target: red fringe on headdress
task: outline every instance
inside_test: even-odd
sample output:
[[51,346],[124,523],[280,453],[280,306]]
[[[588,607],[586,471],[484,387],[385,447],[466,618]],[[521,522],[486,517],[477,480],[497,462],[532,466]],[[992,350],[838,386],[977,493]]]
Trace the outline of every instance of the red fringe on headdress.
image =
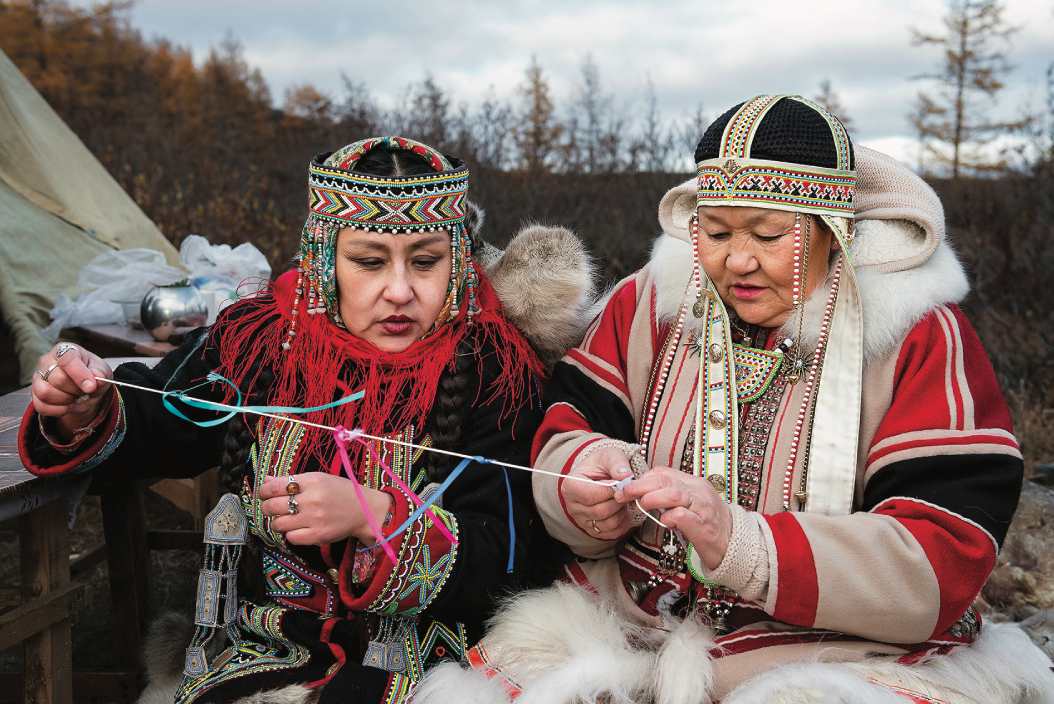
[[[338,328],[326,314],[307,315],[301,305],[296,334],[287,350],[281,347],[289,328],[296,272],[282,274],[272,287],[227,309],[212,328],[210,342],[220,349],[219,373],[237,385],[244,395],[252,387],[260,369],[270,368],[276,377],[268,393],[267,405],[318,407],[361,390],[366,394],[360,401],[299,416],[304,420],[332,427],[338,424],[377,436],[400,431],[413,424],[419,435],[432,409],[441,373],[453,364],[458,345],[467,334],[473,335],[477,356],[488,341],[497,354],[502,374],[489,388],[482,390],[484,403],[498,397],[509,399],[501,418],[514,414],[529,398],[528,371],[541,381],[546,373],[543,365],[519,330],[505,319],[499,298],[481,273],[477,294],[481,310],[468,326],[465,304],[458,318],[401,353],[386,353]],[[335,452],[329,432],[308,427],[300,446],[315,454],[325,467]],[[362,466],[362,447],[357,445],[352,458],[353,466]],[[227,403],[237,396],[231,389]]]

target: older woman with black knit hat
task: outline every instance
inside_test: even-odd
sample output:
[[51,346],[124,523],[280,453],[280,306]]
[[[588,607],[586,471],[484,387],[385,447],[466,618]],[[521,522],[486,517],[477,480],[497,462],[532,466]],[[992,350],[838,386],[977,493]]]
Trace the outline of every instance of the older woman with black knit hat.
[[[955,304],[967,293],[967,278],[945,239],[942,207],[930,187],[890,157],[852,145],[841,122],[821,107],[797,96],[765,95],[731,108],[709,127],[696,150],[697,177],[671,190],[660,203],[661,236],[646,267],[620,284],[583,342],[557,365],[547,396],[548,412],[533,446],[536,466],[555,474],[535,476],[535,498],[549,532],[578,553],[561,585],[515,598],[468,658],[488,680],[481,701],[507,701],[509,692],[522,694],[520,701],[747,702],[1015,702],[1054,686],[1046,658],[1016,627],[982,626],[972,605],[991,569],[1014,511],[1022,479],[1022,462],[1008,413],[982,345]],[[441,692],[471,675],[439,669],[419,692],[418,704],[446,701]]]
[[[153,663],[152,696],[180,702],[251,701],[402,702],[425,667],[443,659],[459,659],[479,634],[497,591],[523,580],[532,526],[539,524],[531,501],[529,475],[474,461],[462,466],[432,448],[526,465],[533,433],[541,419],[539,380],[546,372],[528,342],[507,319],[494,289],[473,258],[467,169],[462,161],[405,138],[365,139],[310,163],[310,214],[302,233],[298,270],[279,277],[272,289],[230,306],[211,329],[201,329],[152,369],[134,363],[111,370],[99,357],[65,343],[43,357],[19,438],[22,457],[29,470],[45,477],[92,470],[112,477],[193,476],[217,464],[227,494],[206,521],[206,554],[189,643],[171,631],[158,632],[180,661],[176,675],[159,676],[166,663]],[[216,412],[192,409],[149,390],[189,390],[193,398],[270,408],[270,417],[246,413],[213,422]],[[419,516],[415,502],[449,483],[438,504]],[[375,438],[352,443],[353,428]]]

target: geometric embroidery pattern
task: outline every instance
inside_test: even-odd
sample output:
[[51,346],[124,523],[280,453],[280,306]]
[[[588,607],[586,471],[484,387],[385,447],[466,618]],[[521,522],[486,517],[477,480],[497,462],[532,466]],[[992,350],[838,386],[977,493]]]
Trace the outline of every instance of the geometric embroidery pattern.
[[465,216],[465,200],[468,184],[468,170],[458,161],[459,167],[451,170],[389,180],[325,166],[313,161],[309,166],[309,209],[315,215],[344,224],[358,225],[362,229],[379,229],[393,232],[419,231],[423,228],[440,229],[461,221]]
[[301,667],[308,662],[310,656],[308,650],[288,640],[281,631],[280,622],[284,609],[243,604],[239,613],[240,626],[248,637],[239,645],[232,647],[234,654],[221,668],[207,672],[204,676],[196,678],[185,677],[176,695],[175,702],[179,704],[197,699],[201,694],[222,682],[234,678],[249,676],[257,673]]
[[699,162],[697,205],[725,205],[733,203],[763,207],[767,205],[787,209],[791,208],[839,217],[853,217],[856,176],[851,172],[807,166],[790,167],[787,163],[760,160],[726,159],[718,158]]
[[446,573],[446,567],[450,560],[450,553],[445,554],[433,564],[431,563],[430,547],[426,544],[418,561],[414,564],[412,573],[404,580],[405,587],[399,594],[400,599],[405,598],[414,592],[419,591],[417,598],[419,603],[424,604],[428,603],[433,592],[441,585]]
[[733,343],[733,360],[735,368],[737,399],[740,403],[746,403],[754,401],[761,397],[779,371],[782,363],[783,357],[782,353],[742,347]]
[[302,578],[292,563],[288,562],[265,550],[263,554],[263,569],[265,584],[265,591],[268,596],[289,597],[306,597],[312,594],[313,586]]

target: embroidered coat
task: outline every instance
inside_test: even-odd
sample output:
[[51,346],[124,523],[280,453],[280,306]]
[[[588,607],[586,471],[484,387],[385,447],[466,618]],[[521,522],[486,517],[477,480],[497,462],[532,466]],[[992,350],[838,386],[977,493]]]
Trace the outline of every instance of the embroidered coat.
[[[794,493],[802,483],[803,452],[787,473],[788,455],[806,384],[774,383],[764,397],[740,407],[739,504],[732,507],[733,527],[727,555],[714,571],[691,555],[687,568],[652,587],[645,584],[658,570],[663,530],[648,520],[623,540],[603,541],[577,525],[561,501],[562,478],[539,474],[534,477],[535,498],[548,531],[581,557],[566,568],[566,577],[614,600],[623,616],[638,627],[663,627],[663,616],[693,590],[702,604],[711,593],[700,577],[738,594],[727,620],[732,632],[716,638],[713,660],[715,699],[720,699],[745,680],[776,665],[807,660],[911,662],[974,640],[980,626],[971,605],[989,574],[1016,506],[1024,470],[1008,412],[983,346],[956,304],[968,291],[965,276],[950,247],[943,242],[925,257],[925,228],[899,203],[872,220],[857,218],[857,237],[852,248],[864,311],[864,364],[857,467],[843,469],[855,486],[851,515],[828,515],[784,510],[785,481]],[[620,284],[583,341],[556,366],[547,397],[548,411],[534,444],[535,466],[566,475],[591,445],[611,440],[638,443],[661,371],[657,369],[691,275],[691,246],[665,234],[657,241],[650,264]],[[656,409],[646,456],[649,466],[670,466],[691,472],[700,353],[706,355],[690,329],[682,336]],[[499,663],[515,646],[497,633],[478,651]],[[816,291],[805,308],[822,311],[830,281]],[[816,340],[820,321],[807,318],[804,339]],[[773,330],[762,346],[771,350],[786,334]]]
[[[250,540],[242,559],[239,627],[243,642],[226,665],[197,679],[185,678],[177,696],[177,702],[228,701],[260,691],[299,685],[321,689],[321,701],[401,702],[425,667],[441,660],[458,660],[480,633],[498,592],[520,582],[530,567],[527,553],[534,513],[527,474],[472,462],[448,488],[434,512],[458,541],[456,546],[425,515],[391,543],[400,561],[394,566],[380,551],[357,554],[354,539],[322,547],[289,545],[269,527],[255,494],[264,477],[327,470],[301,441],[303,425],[262,417],[255,425],[248,489],[241,498],[250,526]],[[96,431],[77,446],[57,449],[42,436],[46,429],[30,407],[19,434],[21,457],[30,471],[43,477],[92,471],[116,480],[144,477],[192,477],[219,463],[226,424],[204,428],[180,419],[165,409],[159,395],[121,387]],[[532,436],[541,419],[538,380],[524,367],[525,400],[487,393],[502,371],[493,346],[483,343],[475,376],[467,391],[468,403],[456,452],[526,465]],[[219,351],[202,329],[151,369],[134,362],[115,368],[114,379],[154,389],[185,389],[201,384],[219,362]],[[381,531],[387,536],[407,519],[415,507],[370,458],[356,471],[359,482],[389,494],[394,502]],[[419,494],[427,486],[421,453],[378,443],[375,451]],[[208,400],[225,401],[223,385],[205,383],[190,395]],[[414,443],[430,442],[418,428],[393,429],[390,436]],[[370,636],[391,646],[372,653],[374,667],[363,665]],[[218,414],[190,409],[184,413],[198,421]],[[510,509],[516,541],[510,546]]]

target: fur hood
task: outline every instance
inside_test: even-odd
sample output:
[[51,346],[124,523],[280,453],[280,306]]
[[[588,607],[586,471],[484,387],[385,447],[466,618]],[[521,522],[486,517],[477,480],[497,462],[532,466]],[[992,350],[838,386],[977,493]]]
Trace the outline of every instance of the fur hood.
[[[864,365],[892,350],[915,324],[939,304],[960,302],[970,290],[966,274],[946,238],[941,204],[936,194],[917,176],[893,158],[863,147],[856,147],[858,177],[855,236],[849,248],[858,283],[864,320]],[[676,320],[692,274],[692,257],[687,235],[687,222],[694,204],[695,180],[691,179],[669,191],[660,205],[660,220],[666,232],[656,241],[648,267],[655,281],[657,310],[662,320]],[[829,284],[816,289],[804,307],[803,342],[812,345],[817,341]],[[797,329],[797,316],[785,323],[788,329]],[[685,324],[695,324],[691,317]]]

